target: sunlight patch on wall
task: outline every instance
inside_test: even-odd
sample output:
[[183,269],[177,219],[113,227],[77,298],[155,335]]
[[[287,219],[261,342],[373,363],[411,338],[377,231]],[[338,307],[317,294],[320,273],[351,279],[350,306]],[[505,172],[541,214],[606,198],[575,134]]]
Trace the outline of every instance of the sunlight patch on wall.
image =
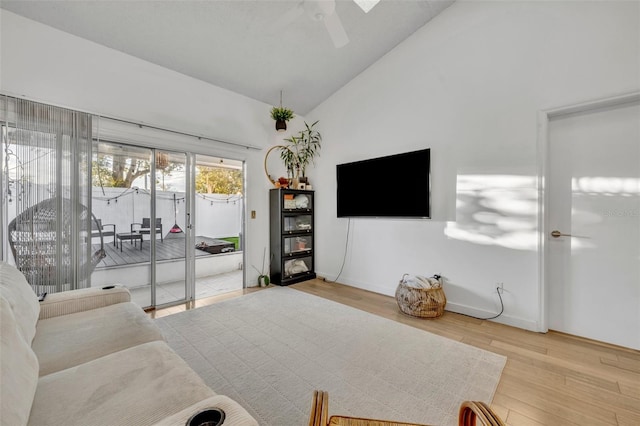
[[640,179],[635,178],[607,177],[583,177],[575,178],[572,179],[572,191],[575,193],[582,193],[594,195],[609,196],[622,196],[626,197],[637,196],[640,192]]
[[483,245],[491,245],[520,250],[535,250],[538,244],[537,223],[537,193],[535,176],[507,175],[457,175],[456,221],[446,222],[445,235],[450,238]]

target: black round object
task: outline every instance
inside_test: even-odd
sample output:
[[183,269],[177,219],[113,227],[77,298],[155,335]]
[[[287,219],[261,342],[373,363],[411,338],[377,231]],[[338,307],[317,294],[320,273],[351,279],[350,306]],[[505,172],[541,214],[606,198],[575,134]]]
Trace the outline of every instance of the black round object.
[[225,413],[223,410],[216,408],[210,408],[199,412],[195,414],[187,421],[185,426],[219,426],[223,424],[225,419]]

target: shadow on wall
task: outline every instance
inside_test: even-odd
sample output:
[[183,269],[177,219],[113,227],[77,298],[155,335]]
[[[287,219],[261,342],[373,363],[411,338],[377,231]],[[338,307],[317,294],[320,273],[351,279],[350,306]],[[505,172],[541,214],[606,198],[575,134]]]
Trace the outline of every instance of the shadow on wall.
[[[535,176],[503,175],[457,175],[456,222],[447,222],[445,233],[447,237],[477,244],[498,246],[518,250],[536,250],[538,242],[537,219],[538,202]],[[588,236],[593,225],[612,219],[630,219],[640,217],[638,196],[639,180],[634,178],[584,176],[573,178],[565,196],[571,198],[570,208],[571,230],[581,237],[572,239],[572,250],[591,249],[597,247],[592,238]]]
[[537,223],[537,193],[535,176],[507,175],[457,175],[456,222],[446,222],[445,235],[450,238],[483,245],[491,245],[520,250],[536,250],[538,244]]

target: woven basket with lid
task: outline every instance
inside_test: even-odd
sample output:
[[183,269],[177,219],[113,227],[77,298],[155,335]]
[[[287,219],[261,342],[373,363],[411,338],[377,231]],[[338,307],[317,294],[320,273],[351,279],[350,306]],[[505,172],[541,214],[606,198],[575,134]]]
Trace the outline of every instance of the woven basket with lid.
[[443,315],[446,304],[446,297],[442,285],[436,288],[417,288],[409,286],[403,278],[399,283],[395,295],[400,310],[404,313],[412,316],[428,318],[435,318]]

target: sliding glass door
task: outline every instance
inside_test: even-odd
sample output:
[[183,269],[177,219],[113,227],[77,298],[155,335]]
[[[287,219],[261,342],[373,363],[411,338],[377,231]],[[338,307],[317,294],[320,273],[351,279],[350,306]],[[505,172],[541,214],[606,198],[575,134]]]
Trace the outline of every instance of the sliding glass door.
[[177,151],[169,147],[205,148],[188,142],[192,136],[114,119],[109,119],[0,95],[1,175],[0,184],[0,258],[17,266],[27,277],[35,292],[56,292],[78,288],[107,286],[118,282],[130,289],[133,300],[144,307],[163,306],[215,295],[244,288],[243,229],[244,206],[243,197],[244,162],[232,159]]
[[170,152],[111,142],[100,141],[94,143],[92,168],[93,186],[92,210],[98,224],[93,243],[98,244],[100,237],[106,244],[105,257],[99,265],[92,279],[93,286],[106,285],[115,282],[124,283],[129,287],[134,301],[144,307],[150,307],[186,301],[189,287],[188,253],[190,205],[187,196],[189,189],[189,175],[188,158],[185,153]]

